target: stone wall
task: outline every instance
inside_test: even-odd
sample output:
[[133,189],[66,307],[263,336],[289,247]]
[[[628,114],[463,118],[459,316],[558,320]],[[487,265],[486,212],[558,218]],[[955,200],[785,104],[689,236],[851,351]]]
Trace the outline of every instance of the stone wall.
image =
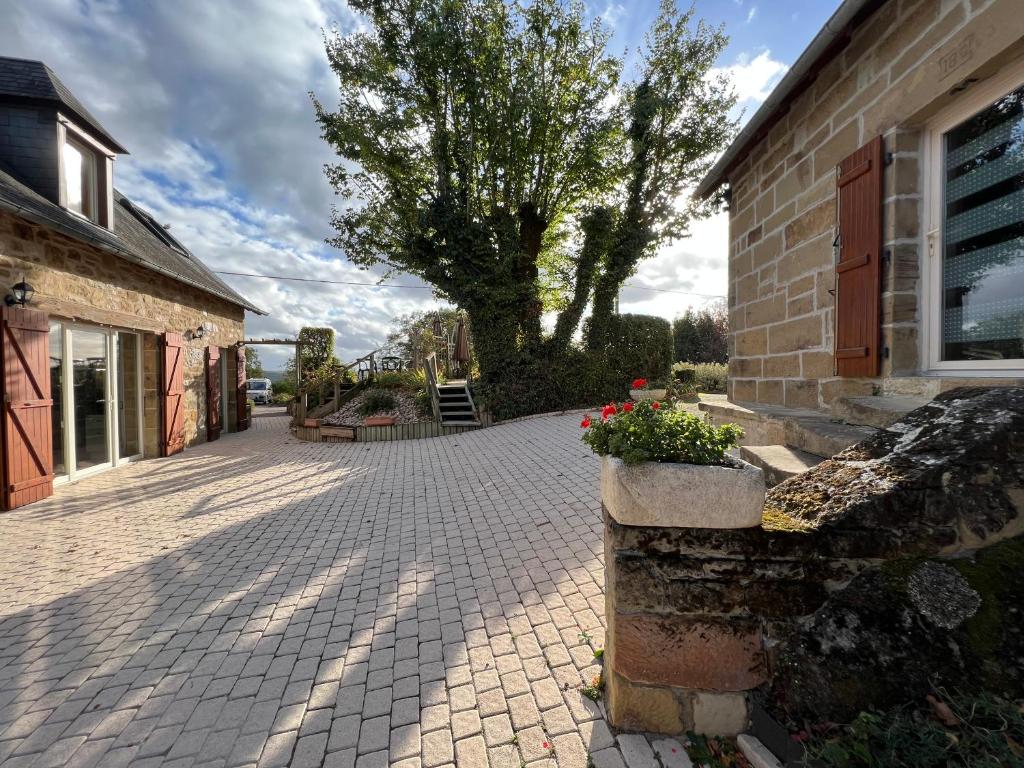
[[985,78],[1024,53],[1024,16],[1012,0],[890,0],[855,30],[849,45],[822,69],[808,88],[798,95],[782,117],[731,172],[729,291],[730,323],[730,400],[822,409],[842,395],[872,394],[881,381],[838,379],[833,374],[834,299],[835,167],[839,161],[880,133],[893,160],[884,170],[883,246],[892,256],[883,264],[882,291],[883,346],[890,352],[882,361],[882,380],[919,371],[919,275],[922,243],[921,128],[931,115],[951,102],[950,90],[967,78]]
[[51,317],[143,332],[144,409],[145,429],[144,440],[145,456],[159,455],[160,403],[160,355],[157,336],[167,331],[182,333],[192,331],[206,323],[209,330],[203,338],[186,340],[184,379],[186,445],[206,440],[205,348],[209,346],[232,347],[244,338],[244,310],[232,303],[6,213],[0,212],[0,286],[9,287],[24,277],[36,290],[31,306],[49,313]]
[[745,730],[750,700],[756,696],[778,719],[791,723],[850,720],[860,710],[898,705],[929,692],[931,684],[978,685],[1019,697],[1024,693],[1024,634],[1019,617],[1020,584],[1024,584],[1024,389],[981,388],[947,393],[864,442],[768,491],[763,526],[736,530],[623,525],[605,513],[606,621],[605,679],[610,721],[619,728],[677,734],[690,730],[730,735]]

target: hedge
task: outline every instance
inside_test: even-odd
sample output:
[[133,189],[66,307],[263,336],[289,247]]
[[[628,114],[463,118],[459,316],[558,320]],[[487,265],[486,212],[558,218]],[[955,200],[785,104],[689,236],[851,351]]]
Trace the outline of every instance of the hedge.
[[498,419],[590,406],[627,399],[631,381],[640,376],[653,382],[668,382],[672,363],[673,347],[670,322],[662,318],[643,315],[614,316],[611,328],[612,340],[605,351],[588,351],[573,347],[563,354],[520,359],[509,362],[496,381],[479,385],[478,397]]

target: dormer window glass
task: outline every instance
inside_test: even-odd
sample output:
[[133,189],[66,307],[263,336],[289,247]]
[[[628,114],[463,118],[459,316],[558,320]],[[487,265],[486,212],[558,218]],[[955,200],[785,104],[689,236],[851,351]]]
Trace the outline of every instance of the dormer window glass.
[[99,222],[98,189],[98,174],[96,153],[89,148],[69,136],[65,140],[62,159],[63,163],[66,207],[70,210],[94,222]]

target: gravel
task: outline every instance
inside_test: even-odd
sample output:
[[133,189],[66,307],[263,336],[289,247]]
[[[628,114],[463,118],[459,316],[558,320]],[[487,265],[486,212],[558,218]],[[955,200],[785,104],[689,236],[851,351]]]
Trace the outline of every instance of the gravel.
[[[397,424],[405,424],[429,420],[420,415],[416,405],[414,393],[406,390],[396,389],[387,389],[386,391],[394,397],[397,405],[394,409],[375,412],[370,416],[387,416],[395,418]],[[380,390],[366,390],[347,403],[338,411],[323,418],[320,423],[335,426],[361,426],[366,417],[359,413],[359,409],[369,393]]]

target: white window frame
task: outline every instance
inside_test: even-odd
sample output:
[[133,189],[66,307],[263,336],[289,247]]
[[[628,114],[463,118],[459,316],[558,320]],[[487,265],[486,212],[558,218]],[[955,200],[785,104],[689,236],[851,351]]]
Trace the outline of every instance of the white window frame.
[[[61,364],[62,381],[61,405],[64,419],[63,446],[65,473],[54,478],[55,485],[77,481],[107,470],[142,458],[142,452],[129,456],[121,456],[119,442],[119,362],[117,352],[117,335],[122,332],[134,335],[136,342],[136,374],[139,384],[136,396],[139,416],[138,433],[138,446],[144,447],[144,394],[142,333],[132,329],[96,326],[53,318],[53,322],[60,324],[63,356]],[[75,421],[73,417],[74,399],[72,365],[73,361],[72,330],[81,330],[104,334],[105,339],[108,370],[105,396],[106,404],[108,461],[82,470],[76,469],[77,457],[75,453]]]
[[[114,152],[79,128],[63,114],[58,113],[58,153],[59,203],[65,210],[96,225],[113,230],[113,168]],[[63,157],[64,147],[69,142],[77,146],[83,153],[88,155],[93,171],[93,216],[87,216],[70,209],[67,204],[67,188]]]
[[943,243],[942,231],[944,191],[943,184],[943,138],[944,134],[1024,84],[1024,64],[1018,62],[1005,71],[969,89],[951,105],[940,112],[928,123],[925,136],[923,165],[924,219],[922,250],[922,358],[925,362],[924,373],[941,374],[955,373],[959,376],[998,377],[1024,377],[1024,359],[971,361],[942,361],[942,285]]

